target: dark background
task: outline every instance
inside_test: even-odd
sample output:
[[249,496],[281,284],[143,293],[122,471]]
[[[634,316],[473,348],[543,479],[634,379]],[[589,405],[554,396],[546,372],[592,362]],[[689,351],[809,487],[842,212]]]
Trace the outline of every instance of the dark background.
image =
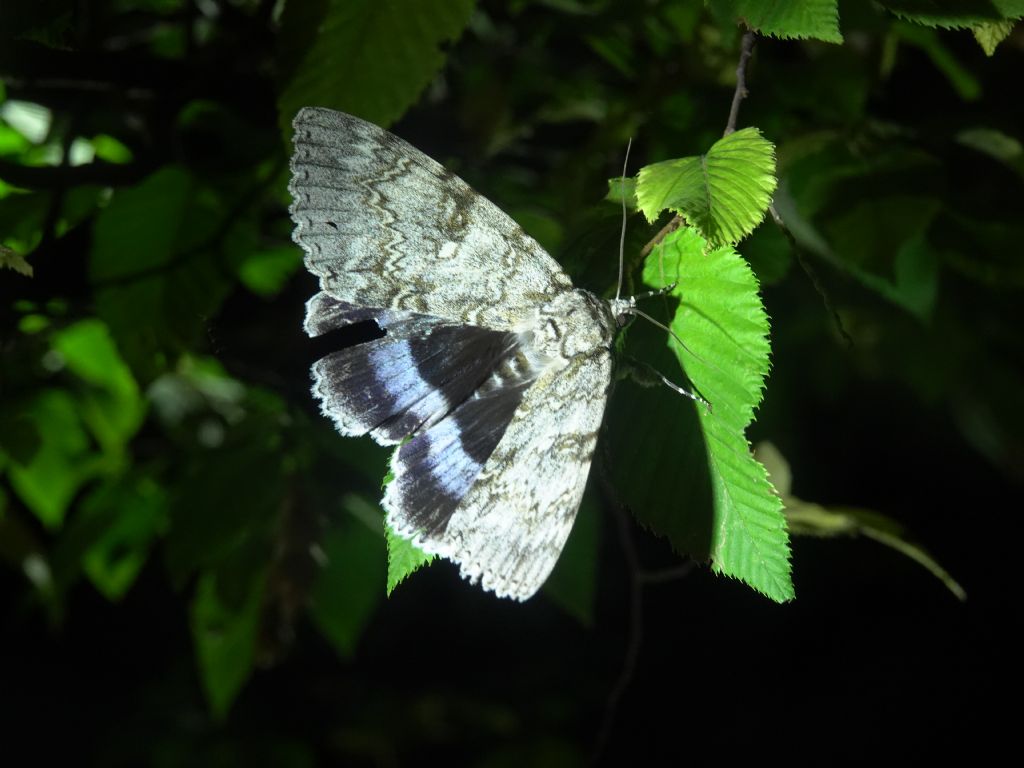
[[[384,601],[383,543],[376,539],[333,595],[307,551],[335,534],[369,536],[336,501],[348,490],[375,501],[386,455],[368,443],[336,437],[307,394],[308,367],[319,351],[300,333],[304,301],[316,289],[288,238],[285,134],[314,25],[346,4],[297,3],[281,17],[274,3],[5,3],[0,64],[6,99],[44,104],[55,116],[46,144],[68,148],[74,136],[112,135],[131,157],[88,165],[48,164],[32,146],[2,150],[0,179],[31,194],[0,197],[0,237],[33,265],[33,278],[2,270],[2,445],[0,619],[4,752],[101,765],[394,765],[436,759],[479,765],[585,764],[599,747],[608,762],[813,756],[822,761],[865,755],[909,758],[967,746],[978,756],[1011,727],[1011,712],[998,703],[1017,678],[1018,603],[1011,584],[1022,482],[1020,296],[1021,156],[971,148],[962,132],[979,128],[1024,137],[1016,100],[1024,48],[1019,29],[988,58],[967,30],[937,31],[860,4],[840,4],[844,45],[763,38],[757,42],[739,123],[758,126],[778,146],[781,187],[832,247],[826,255],[801,242],[800,260],[770,222],[739,247],[759,276],[773,331],[772,371],[750,442],[772,441],[791,464],[794,495],[834,510],[863,507],[895,521],[967,590],[962,603],[921,565],[867,537],[793,538],[794,603],[779,605],[701,566],[631,596],[628,545],[650,572],[680,563],[663,540],[621,521],[593,477],[585,510],[598,542],[584,569],[595,578],[583,591],[512,604],[464,584],[446,562],[419,571]],[[619,211],[602,199],[629,136],[635,137],[632,166],[700,152],[722,134],[733,93],[741,29],[693,3],[484,3],[440,58],[398,87],[394,109],[375,95],[417,59],[395,14],[394,42],[307,81],[312,93],[391,127],[510,212],[591,291],[613,285]],[[46,521],[13,481],[16,468],[68,432],[33,405],[39,392],[61,390],[79,404],[96,383],[74,370],[54,373],[44,360],[60,331],[89,318],[100,318],[137,386],[145,414],[110,447],[86,420],[87,446],[65,452],[54,473],[69,476],[98,455],[107,462],[76,481],[58,521]],[[235,685],[198,661],[209,638],[230,635],[252,593],[259,608],[235,658],[252,656]],[[164,188],[125,214],[117,198],[172,165],[189,173],[188,207],[176,226],[163,221],[173,195]],[[909,241],[921,241],[935,294],[922,302],[893,276],[896,255]],[[106,541],[108,564],[138,553],[137,571],[114,595],[99,588],[88,555]],[[200,394],[177,420],[161,412],[154,386],[174,373]],[[140,488],[156,500],[152,530],[120,535],[139,508]],[[633,216],[626,253],[635,253],[657,230]],[[184,359],[219,361],[205,386],[188,377]],[[202,620],[202,584],[215,582],[222,614]],[[906,197],[931,211],[920,227],[901,228]],[[672,455],[676,435],[636,436]],[[605,720],[624,666],[630,670],[613,718]],[[26,577],[37,562],[48,563],[50,580]],[[614,401],[646,395],[623,384]],[[323,631],[333,616],[352,631]],[[157,293],[130,296],[142,281]]]

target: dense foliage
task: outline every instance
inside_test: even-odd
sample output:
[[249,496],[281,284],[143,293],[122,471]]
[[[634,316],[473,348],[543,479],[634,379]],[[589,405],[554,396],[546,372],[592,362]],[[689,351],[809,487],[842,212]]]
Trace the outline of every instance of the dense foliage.
[[[25,663],[6,690],[23,692],[14,722],[25,735],[69,729],[79,753],[100,764],[309,764],[335,759],[390,765],[429,753],[463,762],[580,764],[594,748],[634,755],[638,744],[682,756],[712,749],[720,734],[755,743],[801,717],[826,738],[841,731],[815,700],[877,732],[907,701],[939,743],[995,678],[1002,572],[1013,539],[1000,535],[1024,480],[1024,346],[1016,317],[1024,284],[1024,119],[1015,102],[1024,55],[1018,0],[903,2],[483,0],[7,0],[0,8],[0,564],[4,640]],[[332,106],[388,127],[449,167],[508,212],[564,265],[578,286],[614,295],[623,202],[629,210],[625,250],[627,292],[676,286],[644,307],[675,334],[635,321],[620,338],[621,367],[588,492],[572,535],[546,590],[523,606],[495,600],[385,531],[378,504],[388,453],[368,440],[341,439],[308,395],[308,365],[328,350],[301,335],[304,300],[316,289],[291,238],[287,188],[290,120],[302,105]],[[663,387],[651,368],[708,399],[710,410]],[[661,725],[688,722],[705,740],[682,745]],[[650,691],[697,692],[705,701],[643,702]],[[632,136],[630,171],[621,179],[622,156]]]

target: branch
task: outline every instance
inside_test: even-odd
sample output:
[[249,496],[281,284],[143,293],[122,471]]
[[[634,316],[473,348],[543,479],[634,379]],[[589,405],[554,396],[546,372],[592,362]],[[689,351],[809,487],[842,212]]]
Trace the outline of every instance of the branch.
[[116,164],[102,161],[98,161],[76,166],[61,165],[55,166],[27,166],[0,159],[0,179],[13,186],[25,189],[59,189],[74,186],[94,184],[104,186],[118,186],[136,183],[146,176],[153,168],[147,163]]
[[736,69],[737,81],[727,123],[723,136],[727,136],[735,131],[740,105],[743,99],[747,97],[748,93],[746,86],[746,67],[752,53],[756,38],[755,33],[749,29],[744,33],[741,43],[741,49],[740,58]]
[[774,222],[786,238],[792,251],[805,275],[809,278],[815,290],[821,298],[825,308],[830,314],[838,332],[848,348],[852,348],[854,344],[852,337],[847,332],[837,311],[830,301],[828,295],[809,262],[804,257],[804,251],[789,228],[781,217],[773,202],[769,207],[769,212]]

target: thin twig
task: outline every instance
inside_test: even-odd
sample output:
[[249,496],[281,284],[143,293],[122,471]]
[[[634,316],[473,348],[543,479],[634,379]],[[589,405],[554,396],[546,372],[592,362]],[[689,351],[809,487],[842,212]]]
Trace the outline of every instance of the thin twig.
[[780,215],[773,202],[769,207],[769,212],[774,222],[779,228],[788,241],[791,250],[805,274],[810,280],[815,290],[821,298],[825,308],[830,314],[838,332],[848,348],[852,348],[854,344],[852,337],[847,332],[837,311],[831,302],[825,289],[808,260],[804,258],[804,252],[794,235]]
[[684,222],[683,216],[677,215],[664,226],[641,250],[640,254],[643,259],[666,237],[681,226]]
[[642,641],[643,625],[643,587],[640,576],[641,572],[639,558],[632,537],[629,516],[623,504],[618,497],[608,475],[611,467],[611,460],[605,439],[602,455],[604,465],[599,475],[606,502],[611,509],[620,530],[620,542],[629,572],[629,632],[621,669],[614,685],[607,698],[603,720],[592,754],[592,764],[598,764],[607,746],[620,702],[634,675]]
[[752,53],[756,38],[754,31],[748,29],[742,37],[740,58],[736,70],[737,80],[727,124],[722,137],[727,136],[735,131],[741,102],[748,94],[746,86],[746,67]]

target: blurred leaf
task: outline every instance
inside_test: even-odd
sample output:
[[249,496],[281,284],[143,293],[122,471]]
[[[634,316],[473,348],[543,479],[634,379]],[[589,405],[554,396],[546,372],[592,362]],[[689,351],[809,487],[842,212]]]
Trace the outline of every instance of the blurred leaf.
[[956,140],[960,143],[1003,163],[1024,177],[1024,148],[1019,140],[997,129],[983,128],[961,130],[956,136]]
[[776,196],[776,208],[799,243],[807,249],[838,262],[864,284],[923,320],[931,316],[937,293],[939,260],[929,232],[942,205],[946,171],[935,158],[921,150],[883,141],[858,147],[844,140],[825,138],[788,162],[783,186]]
[[290,140],[292,119],[300,108],[307,106],[331,107],[387,127],[413,104],[444,62],[441,45],[459,37],[474,7],[473,0],[323,0],[319,2],[286,4],[281,23],[280,44],[286,57],[298,62],[279,97],[279,111],[283,134]]
[[687,346],[682,349],[673,338],[669,342],[681,366],[698,391],[713,405],[713,413],[698,406],[697,415],[706,444],[714,509],[709,553],[715,570],[740,579],[778,602],[794,598],[790,572],[788,538],[779,500],[768,481],[763,467],[754,459],[744,434],[762,397],[769,356],[768,321],[757,291],[757,282],[747,263],[731,248],[725,247],[705,253],[707,244],[693,229],[685,228],[670,234],[647,259],[644,271],[644,282],[656,289],[676,281],[672,294],[681,301],[670,328]]
[[[322,543],[324,565],[312,588],[310,616],[322,633],[342,656],[351,657],[354,653],[361,634],[377,604],[384,595],[387,582],[385,542],[380,529],[372,530],[361,522],[357,516],[346,519],[329,530]],[[353,506],[373,507],[364,499],[350,495],[342,500],[342,505],[351,512]]]
[[7,252],[13,251],[22,255],[28,255],[37,247],[42,237],[42,229],[50,203],[50,195],[43,193],[30,193],[18,190],[10,193],[3,197],[0,207],[0,245],[6,246]]
[[640,169],[636,189],[638,205],[651,223],[667,208],[685,217],[689,225],[699,230],[712,246],[738,242],[752,231],[765,215],[776,185],[774,147],[754,128],[744,128],[717,141],[705,155],[665,161]]
[[101,471],[104,459],[92,450],[88,436],[78,416],[76,403],[71,394],[62,390],[50,389],[39,392],[25,407],[24,413],[33,423],[43,441],[27,463],[12,463],[8,470],[13,489],[44,525],[50,528],[58,528],[63,522],[68,505],[81,486]]
[[132,153],[130,149],[117,139],[111,136],[103,134],[95,135],[91,140],[91,144],[95,153],[96,158],[108,162],[118,164],[124,164],[132,161]]
[[252,292],[262,296],[269,297],[278,293],[287,281],[302,265],[301,250],[290,245],[257,251],[246,256],[238,268],[239,277],[245,286]]
[[21,411],[17,404],[11,402],[0,409],[0,456],[6,454],[13,460],[22,465],[30,463],[41,445],[41,437],[38,424],[31,416]]
[[965,28],[988,22],[1024,17],[1024,0],[926,0],[877,0],[881,5],[900,18],[930,27]]
[[0,156],[18,156],[23,154],[31,147],[31,143],[23,134],[12,127],[4,124],[0,121]]
[[94,586],[110,601],[120,600],[133,584],[148,558],[150,549],[156,539],[166,528],[166,501],[163,489],[150,479],[143,478],[138,482],[127,487],[115,485],[103,487],[83,502],[81,514],[86,517],[91,514],[115,512],[114,517],[84,554],[82,562],[84,571]]
[[625,196],[627,210],[636,210],[638,207],[638,203],[636,191],[637,183],[637,179],[632,177],[619,177],[608,180],[608,192],[605,197],[605,200],[620,204]]
[[893,29],[901,41],[916,46],[926,54],[936,68],[945,75],[950,85],[964,101],[973,101],[981,98],[981,85],[978,79],[967,67],[960,63],[934,30],[907,24],[896,23]]
[[96,287],[98,315],[108,324],[126,361],[141,380],[149,381],[167,365],[169,356],[191,347],[203,326],[204,318],[218,306],[228,290],[225,275],[217,263],[218,251],[214,236],[218,222],[216,212],[221,202],[197,185],[187,171],[169,166],[157,172],[134,188],[119,190],[96,219],[89,274]]
[[190,610],[192,632],[201,679],[208,703],[215,718],[222,719],[226,716],[235,698],[251,674],[255,654],[264,582],[263,576],[252,580],[241,605],[226,605],[218,591],[217,575],[213,573],[206,573],[199,579]]
[[33,277],[33,267],[24,258],[13,250],[0,244],[0,269],[9,269],[27,277]]
[[839,30],[837,0],[776,0],[772,2],[761,0],[711,0],[710,5],[717,15],[728,15],[762,34],[787,39],[813,38],[832,43],[843,43],[843,38]]
[[275,522],[280,511],[289,463],[282,449],[281,419],[276,413],[251,413],[241,423],[224,427],[222,443],[216,447],[196,450],[192,465],[172,493],[170,506],[171,522],[165,551],[168,569],[174,582],[181,585],[193,571],[216,566],[233,553],[256,542],[262,542],[268,552]]
[[625,78],[633,80],[636,76],[636,66],[634,62],[634,53],[630,40],[625,35],[617,34],[610,34],[606,33],[601,35],[586,35],[585,40],[590,49]]
[[771,285],[781,282],[788,273],[793,261],[792,245],[780,228],[771,222],[755,229],[751,236],[742,243],[741,252],[753,269],[759,283],[763,285]]
[[543,586],[544,593],[585,626],[589,627],[593,625],[594,607],[596,598],[600,537],[598,512],[592,496],[588,494],[579,508],[572,530],[551,574]]
[[789,464],[773,444],[764,441],[758,445],[755,452],[758,459],[763,462],[768,471],[770,479],[778,490],[785,507],[785,515],[791,534],[824,538],[864,535],[897,551],[923,566],[937,578],[961,601],[966,600],[966,592],[923,546],[913,541],[904,527],[894,519],[879,513],[863,509],[832,506],[828,507],[804,501],[790,493],[791,475]]
[[145,411],[135,379],[121,358],[105,325],[99,320],[91,319],[78,322],[53,335],[53,347],[61,356],[67,369],[91,386],[80,392],[80,415],[106,453],[119,454],[127,441],[141,425]]
[[[15,570],[22,570],[27,577],[31,577],[29,563],[35,561],[45,564],[43,543],[39,540],[32,527],[7,508],[9,501],[5,490],[0,486],[0,561]],[[45,590],[50,585],[45,580],[34,583]]]
[[98,591],[111,601],[120,600],[133,584],[147,560],[154,540],[166,530],[166,499],[164,490],[155,480],[141,473],[134,473],[103,483],[84,498],[55,545],[52,557],[54,577],[59,589],[67,590],[77,578],[80,572],[84,572]]

